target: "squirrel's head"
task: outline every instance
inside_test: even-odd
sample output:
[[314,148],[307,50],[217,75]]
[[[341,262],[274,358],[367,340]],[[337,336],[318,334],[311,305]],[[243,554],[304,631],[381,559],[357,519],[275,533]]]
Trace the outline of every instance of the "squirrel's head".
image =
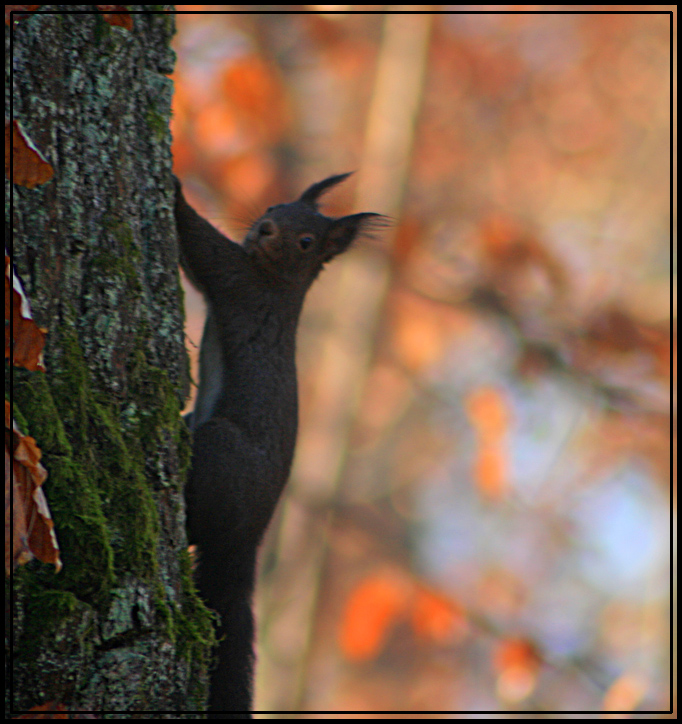
[[348,248],[358,236],[370,233],[387,224],[387,218],[377,213],[360,213],[333,219],[318,212],[318,200],[322,194],[348,177],[349,173],[329,177],[309,187],[296,202],[271,206],[253,225],[245,237],[243,246],[256,265],[270,275],[283,281],[307,287],[317,275],[325,263]]

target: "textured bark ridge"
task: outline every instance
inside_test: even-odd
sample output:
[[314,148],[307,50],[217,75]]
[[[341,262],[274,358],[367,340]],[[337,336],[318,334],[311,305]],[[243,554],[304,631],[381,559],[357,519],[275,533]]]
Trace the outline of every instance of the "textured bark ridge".
[[38,324],[48,330],[44,373],[13,369],[14,418],[38,441],[49,476],[44,487],[52,512],[64,566],[58,575],[52,566],[34,561],[16,570],[6,609],[6,673],[6,706],[16,711],[51,702],[73,711],[187,711],[203,709],[212,634],[210,616],[194,592],[186,546],[182,492],[189,459],[189,436],[180,416],[188,385],[176,233],[173,221],[169,121],[174,55],[168,44],[174,32],[174,15],[162,12],[133,15],[133,28],[113,27],[92,6],[39,6],[42,12],[26,16],[5,31],[6,113],[12,101],[13,116],[54,169],[54,178],[32,190],[15,184],[10,209],[10,184],[6,180],[6,229],[13,229],[13,258]]

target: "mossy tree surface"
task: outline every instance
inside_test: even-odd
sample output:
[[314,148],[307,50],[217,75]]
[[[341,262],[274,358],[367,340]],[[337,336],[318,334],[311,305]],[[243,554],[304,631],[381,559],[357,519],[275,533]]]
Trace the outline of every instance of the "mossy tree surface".
[[[6,714],[52,701],[74,711],[112,712],[112,719],[136,712],[191,711],[203,708],[212,632],[209,615],[194,593],[186,547],[182,490],[189,459],[189,436],[180,416],[188,385],[176,233],[173,220],[169,120],[174,56],[168,44],[175,28],[172,13],[134,15],[133,31],[111,26],[89,6],[40,6],[41,12],[25,17],[5,32],[5,103],[55,170],[54,179],[32,190],[15,185],[10,208],[10,185],[6,180],[6,227],[13,227],[13,257],[38,324],[47,329],[44,373],[12,370],[15,417],[38,442],[49,475],[44,488],[53,515],[63,563],[62,572],[36,561],[19,568],[6,586],[6,672],[11,668],[12,678],[6,677]],[[90,14],[60,14],[66,9]]]

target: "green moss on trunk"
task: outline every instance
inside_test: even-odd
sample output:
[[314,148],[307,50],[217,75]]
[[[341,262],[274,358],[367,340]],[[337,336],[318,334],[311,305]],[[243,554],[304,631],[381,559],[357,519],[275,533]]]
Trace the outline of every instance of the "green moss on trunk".
[[[195,594],[186,544],[182,490],[190,458],[189,434],[180,414],[188,386],[188,363],[184,347],[183,314],[172,207],[170,137],[168,129],[172,85],[168,77],[175,57],[167,44],[174,30],[172,13],[136,15],[133,32],[110,26],[96,15],[60,15],[47,13],[29,15],[13,29],[14,57],[10,59],[6,42],[6,88],[11,88],[14,114],[56,170],[53,180],[32,190],[14,186],[12,207],[6,206],[6,223],[12,225],[14,260],[38,324],[48,329],[45,353],[46,374],[13,369],[13,414],[22,430],[36,438],[48,476],[44,486],[60,547],[63,570],[33,560],[16,571],[11,591],[14,636],[13,689],[5,698],[17,709],[53,701],[80,710],[152,711],[201,709],[206,695],[206,674],[213,640],[212,617]],[[69,10],[92,11],[92,6],[69,6]],[[14,85],[9,84],[9,66],[13,68]]]

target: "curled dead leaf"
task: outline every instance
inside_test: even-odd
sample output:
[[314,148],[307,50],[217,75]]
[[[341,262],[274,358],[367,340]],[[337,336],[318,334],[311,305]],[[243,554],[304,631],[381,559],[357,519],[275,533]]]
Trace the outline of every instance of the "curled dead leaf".
[[[5,404],[5,537],[6,549],[5,560],[6,572],[17,565],[24,564],[33,556],[44,562],[54,564],[58,572],[62,566],[52,518],[42,487],[48,473],[40,462],[42,453],[34,438],[23,434],[12,419],[10,404],[6,399]],[[9,550],[13,551],[10,560]],[[13,522],[10,526],[10,516]]]
[[18,121],[14,119],[13,123],[5,122],[5,165],[6,177],[11,179],[13,183],[25,186],[31,189],[50,180],[54,174],[53,168],[33,142],[27,132]]
[[32,317],[29,303],[18,278],[11,267],[9,256],[5,255],[5,358],[11,358],[14,365],[23,367],[32,371],[38,370],[44,372],[43,353],[46,329],[38,327]]

